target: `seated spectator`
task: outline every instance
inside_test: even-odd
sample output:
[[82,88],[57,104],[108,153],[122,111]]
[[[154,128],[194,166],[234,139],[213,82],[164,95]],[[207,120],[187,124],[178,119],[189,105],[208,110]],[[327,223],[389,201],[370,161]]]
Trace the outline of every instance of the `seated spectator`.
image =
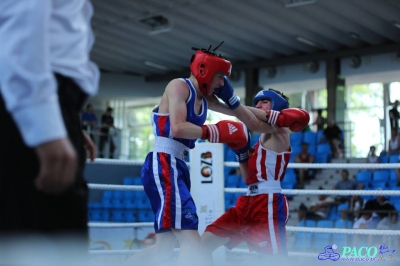
[[304,220],[302,219],[318,221],[323,220],[327,220],[330,207],[332,205],[335,203],[334,199],[327,195],[321,194],[318,195],[318,200],[315,201],[311,203],[309,208],[308,208],[302,203],[300,204],[299,209],[298,217],[299,221]]
[[361,217],[354,222],[353,227],[355,229],[375,229],[380,221],[381,220],[379,216],[374,211],[375,205],[371,202],[367,201],[361,212]]
[[370,146],[370,149],[366,159],[366,163],[380,163],[379,156],[376,155],[376,147],[374,146]]
[[[353,229],[375,229],[380,221],[379,215],[377,215],[374,211],[375,206],[372,202],[368,201],[367,201],[361,212],[361,217],[355,221],[353,225]],[[367,241],[370,246],[373,238],[373,236],[371,235],[363,235],[355,234],[354,237],[354,246],[357,246],[359,241],[363,241],[364,243],[360,243],[360,245],[365,245],[363,244]]]
[[346,219],[353,222],[357,220],[361,217],[361,211],[365,203],[365,199],[364,199],[359,195],[353,195],[350,200],[349,205],[349,210],[343,209],[342,210],[341,219],[346,220]]
[[374,212],[377,213],[380,218],[381,219],[382,219],[389,216],[389,213],[396,210],[392,203],[386,198],[381,195],[377,195],[375,199],[368,200],[365,205],[369,204]]
[[[337,182],[333,188],[335,190],[354,190],[357,188],[357,184],[355,181],[351,180],[349,180],[349,173],[347,169],[343,169],[341,172],[341,176],[342,180]],[[351,196],[336,196],[335,199],[336,203],[339,204],[349,202]]]
[[[298,169],[294,169],[297,174],[298,188],[300,189],[304,188],[304,182],[310,180],[314,177],[314,170],[312,169],[305,168],[302,168]],[[295,163],[314,163],[314,156],[307,151],[309,147],[307,143],[302,143],[302,149],[300,153],[296,155],[295,159]]]
[[395,129],[391,129],[391,137],[388,142],[388,153],[389,157],[390,155],[399,153],[400,149],[400,138],[398,135],[396,130]]
[[334,158],[343,158],[342,143],[342,130],[338,127],[333,119],[328,120],[328,125],[324,130],[320,140],[318,141],[322,143],[324,138],[328,144],[329,143],[331,147],[332,153]]

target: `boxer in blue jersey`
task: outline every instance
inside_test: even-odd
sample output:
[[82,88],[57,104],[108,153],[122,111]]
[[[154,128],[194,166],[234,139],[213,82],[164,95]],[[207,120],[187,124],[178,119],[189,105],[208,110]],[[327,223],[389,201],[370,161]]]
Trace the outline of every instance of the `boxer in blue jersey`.
[[[195,49],[196,53],[192,57],[190,68],[192,73],[189,78],[173,79],[167,86],[159,104],[152,112],[152,123],[155,142],[153,150],[147,155],[142,170],[141,177],[145,191],[150,200],[155,217],[154,228],[157,235],[155,244],[135,254],[126,263],[130,265],[150,265],[158,263],[165,265],[165,259],[172,255],[177,239],[180,245],[180,251],[178,259],[178,265],[204,265],[197,255],[200,244],[200,236],[198,232],[198,218],[194,201],[190,193],[190,179],[188,167],[185,161],[190,149],[194,148],[196,139],[205,139],[211,142],[227,143],[239,149],[248,143],[248,135],[247,130],[243,123],[231,121],[221,121],[214,125],[203,125],[206,119],[208,107],[206,97],[212,97],[215,90],[224,85],[224,76],[230,76],[231,63],[219,55],[204,49]],[[234,99],[233,104],[240,104],[239,99]],[[232,126],[236,127],[237,131],[228,130]]]

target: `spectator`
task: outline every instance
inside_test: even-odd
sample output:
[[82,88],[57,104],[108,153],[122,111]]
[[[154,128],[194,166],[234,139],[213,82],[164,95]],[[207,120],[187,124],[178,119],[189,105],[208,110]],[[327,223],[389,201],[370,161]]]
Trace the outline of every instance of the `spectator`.
[[388,154],[390,155],[394,154],[399,153],[400,149],[400,138],[397,133],[395,129],[391,129],[391,137],[388,142]]
[[320,131],[325,129],[325,124],[326,126],[327,119],[322,116],[322,111],[323,111],[322,109],[318,109],[317,111],[317,115],[316,119],[312,125],[316,125],[316,131]]
[[109,158],[114,158],[114,152],[116,148],[112,137],[110,134],[110,128],[115,128],[114,123],[114,119],[112,116],[113,109],[109,106],[106,110],[106,112],[102,115],[101,120],[101,132],[99,144],[99,156],[100,158],[104,158],[104,146],[107,142],[109,145]]
[[[342,220],[346,220],[346,219],[352,222],[353,222],[360,218],[361,216],[361,211],[365,204],[366,200],[359,195],[354,195],[350,198],[349,205],[349,209],[345,208],[342,209],[341,214],[341,218]],[[362,183],[358,183],[357,186],[357,190],[363,190],[364,188],[364,184]]]
[[[304,186],[304,182],[313,178],[314,177],[314,173],[313,169],[304,168],[300,168],[298,169],[294,169],[297,174],[298,188],[303,190]],[[307,143],[302,143],[302,149],[300,153],[296,155],[295,160],[296,163],[314,163],[314,156],[307,151],[309,147]]]
[[378,163],[380,162],[379,158],[380,157],[376,155],[376,147],[374,146],[370,146],[370,149],[366,159],[366,163]]
[[321,143],[324,139],[330,144],[332,152],[334,158],[343,158],[343,154],[341,146],[342,146],[342,130],[338,127],[333,119],[328,120],[328,125],[323,132],[323,134],[321,137],[320,141]]
[[400,101],[396,100],[393,105],[393,108],[389,110],[390,125],[392,130],[395,130],[396,134],[398,134],[399,124],[400,115],[398,109],[397,111],[398,104],[399,106],[399,102]]
[[97,124],[97,118],[95,114],[93,112],[93,106],[90,104],[88,104],[87,103],[85,112],[82,113],[82,129],[87,132],[92,140],[93,141],[95,141],[94,136],[94,131],[96,130]]
[[[374,208],[374,203],[367,201],[361,212],[361,217],[354,222],[353,229],[375,229],[380,221],[380,219],[378,215],[374,212],[375,206]],[[361,241],[360,245],[364,245],[366,241],[370,245],[372,240],[372,236],[363,235],[355,234],[354,239],[354,246],[357,246],[358,242]]]
[[[354,181],[353,180],[349,180],[349,173],[347,169],[343,169],[341,172],[341,174],[342,180],[337,182],[333,188],[335,190],[353,190],[357,188],[357,183]],[[350,198],[350,196],[338,196],[334,198],[336,199],[335,200],[338,204],[343,203],[349,202]]]
[[375,199],[368,200],[365,205],[369,204],[374,212],[377,213],[380,218],[381,219],[382,219],[388,216],[391,211],[395,211],[396,210],[392,203],[386,198],[381,195],[377,195]]
[[329,211],[331,205],[335,204],[335,203],[334,199],[327,195],[323,194],[319,194],[318,196],[318,200],[315,201],[310,204],[310,208],[308,208],[302,203],[300,204],[299,209],[298,217],[299,221],[304,220],[302,219],[318,221],[323,220],[327,220]]

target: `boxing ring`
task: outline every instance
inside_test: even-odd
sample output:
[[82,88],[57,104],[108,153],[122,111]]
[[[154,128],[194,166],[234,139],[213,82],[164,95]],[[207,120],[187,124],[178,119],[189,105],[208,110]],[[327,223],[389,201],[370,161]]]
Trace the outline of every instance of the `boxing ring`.
[[[353,229],[345,228],[331,228],[300,226],[286,226],[287,235],[294,235],[298,238],[301,234],[303,238],[309,237],[313,234],[337,234],[343,236],[354,236],[358,235],[371,236],[379,236],[387,238],[390,242],[394,239],[400,239],[400,230]],[[400,190],[331,190],[283,189],[282,193],[293,196],[300,195],[330,195],[347,196],[351,195],[370,196],[382,195],[383,196],[400,196]],[[329,169],[391,169],[400,168],[400,164],[390,164],[342,163],[313,164],[295,163],[289,163],[288,168]],[[298,258],[308,258],[317,265],[327,259],[322,256],[326,250],[324,248],[330,245],[340,254],[344,254],[344,247],[328,241],[325,245],[321,245],[320,250],[315,251],[301,250],[288,246],[289,253],[289,257]],[[121,223],[109,222],[89,222],[89,228],[150,228],[154,226],[154,222]],[[143,191],[143,186],[137,185],[122,185],[100,184],[89,183],[88,185],[91,190],[109,190],[132,191]],[[122,255],[126,257],[133,254],[139,250],[89,250],[91,257]],[[97,159],[89,163],[109,165],[141,166],[143,161],[119,160]],[[385,260],[387,266],[394,261],[400,262],[400,250],[390,255],[383,253],[376,256],[375,260]],[[223,247],[225,253],[224,258],[235,256],[234,254],[243,254],[246,256],[254,256],[259,254],[252,252],[251,253],[245,248],[236,248],[230,251]],[[224,193],[246,193],[248,188],[227,188],[223,187],[223,177],[222,180],[222,187],[219,187],[220,191],[218,197],[219,200],[224,197]],[[235,162],[224,162],[223,165],[216,163],[216,167],[220,168],[219,173],[223,172],[223,167],[239,167],[239,163]],[[188,164],[191,169],[191,176],[193,177],[192,169],[196,168],[192,161]],[[346,262],[362,262],[362,259],[353,261],[348,257]],[[199,223],[199,231],[201,235],[203,227]],[[191,154],[189,158],[193,159],[195,154]],[[200,206],[194,197],[198,209]],[[349,244],[350,248],[354,248],[352,244]],[[199,151],[203,156],[204,152]],[[385,245],[384,242],[379,245]],[[339,248],[343,250],[339,252]],[[390,249],[390,246],[385,248]],[[344,262],[342,255],[342,262]],[[197,169],[204,170],[203,168]]]

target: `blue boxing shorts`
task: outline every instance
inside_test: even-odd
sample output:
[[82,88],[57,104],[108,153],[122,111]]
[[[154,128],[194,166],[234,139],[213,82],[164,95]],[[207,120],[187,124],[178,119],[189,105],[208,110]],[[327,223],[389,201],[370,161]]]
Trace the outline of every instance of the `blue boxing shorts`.
[[171,228],[186,230],[198,230],[198,218],[194,201],[190,193],[190,179],[189,170],[186,162],[167,153],[161,152],[150,152],[147,156],[141,171],[141,176],[144,189],[149,199],[155,216],[154,227],[156,233],[171,231]]

